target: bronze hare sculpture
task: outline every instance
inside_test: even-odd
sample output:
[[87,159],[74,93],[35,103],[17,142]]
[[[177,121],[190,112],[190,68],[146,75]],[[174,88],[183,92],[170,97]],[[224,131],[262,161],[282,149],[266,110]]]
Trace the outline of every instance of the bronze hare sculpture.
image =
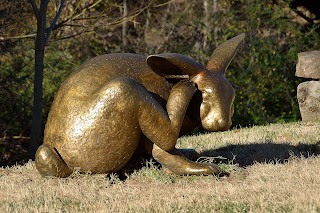
[[180,153],[175,147],[177,138],[198,126],[202,125],[206,130],[213,131],[227,130],[231,125],[231,118],[233,111],[234,90],[224,76],[225,71],[246,35],[242,34],[227,41],[216,48],[209,60],[206,68],[186,56],[175,54],[165,54],[153,55],[146,57],[134,54],[110,54],[96,57],[86,62],[72,73],[64,82],[56,95],[49,114],[45,129],[44,144],[39,147],[36,154],[36,169],[44,176],[68,177],[74,168],[95,173],[110,173],[119,171],[130,159],[137,150],[143,150],[153,156],[155,160],[176,174],[219,174],[221,170],[214,164],[197,163],[189,160]]

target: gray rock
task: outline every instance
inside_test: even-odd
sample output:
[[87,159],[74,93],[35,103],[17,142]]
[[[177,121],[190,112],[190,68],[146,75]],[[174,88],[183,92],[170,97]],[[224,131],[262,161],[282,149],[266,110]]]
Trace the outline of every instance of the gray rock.
[[313,121],[320,120],[320,81],[310,81],[299,84],[297,90],[297,96],[299,104],[300,111],[302,118],[303,121]]
[[298,62],[296,66],[296,74],[294,74],[298,77],[311,78],[316,79],[320,79],[320,51],[315,50],[315,51],[306,52],[302,52],[298,54]]

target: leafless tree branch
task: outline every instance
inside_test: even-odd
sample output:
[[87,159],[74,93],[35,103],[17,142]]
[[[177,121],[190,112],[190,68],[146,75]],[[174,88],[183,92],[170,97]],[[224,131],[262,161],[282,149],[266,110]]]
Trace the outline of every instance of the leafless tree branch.
[[41,19],[46,15],[47,7],[48,4],[50,0],[41,0],[39,12],[39,18]]
[[[84,27],[81,25],[71,24],[69,23],[73,21],[86,20],[93,20],[93,23],[88,27],[80,32],[73,35],[68,36],[56,39],[57,40],[62,40],[80,35],[82,33],[88,32],[91,27],[97,23],[99,19],[103,17],[107,17],[106,12],[112,6],[119,7],[122,5],[109,5],[109,7],[106,7],[105,10],[98,15],[95,16],[83,17],[80,16],[85,13],[85,11],[95,6],[103,0],[97,1],[93,3],[87,5],[80,9],[80,3],[76,6],[75,12],[68,17],[64,20],[58,23],[57,22],[60,16],[63,7],[66,0],[61,0],[59,8],[57,13],[52,23],[49,28],[46,28],[46,34],[45,43],[47,43],[52,31],[66,26],[79,27]],[[155,7],[159,7],[163,4],[158,5],[154,5],[158,0],[152,0],[144,7],[135,11],[134,11],[127,15],[127,16],[111,20],[106,24],[102,26],[109,26],[118,25],[125,21],[132,21],[134,18],[153,5]],[[17,39],[34,38],[36,35],[36,33],[29,33],[31,34],[24,35],[5,37],[7,36],[0,36],[0,41],[10,40],[13,39]],[[33,8],[34,12],[38,17],[40,12],[36,4],[35,0],[28,0],[31,4]],[[49,2],[51,0],[42,0],[41,2],[42,14],[45,7]],[[79,7],[80,11],[76,9]]]
[[36,4],[35,0],[28,0],[30,4],[31,4],[35,15],[38,20],[39,17],[39,10]]
[[61,0],[61,2],[57,13],[54,19],[51,24],[51,25],[47,31],[47,34],[45,39],[45,43],[47,43],[48,40],[54,27],[56,24],[57,20],[58,20],[61,13],[62,9],[64,5],[65,0]]

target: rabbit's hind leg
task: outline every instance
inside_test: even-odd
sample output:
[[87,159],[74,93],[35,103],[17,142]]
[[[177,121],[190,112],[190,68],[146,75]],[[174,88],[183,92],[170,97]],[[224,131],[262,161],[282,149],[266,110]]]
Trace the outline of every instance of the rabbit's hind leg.
[[50,145],[46,144],[42,144],[38,149],[36,153],[35,161],[36,163],[36,167],[39,172],[42,176],[66,177],[70,176],[72,174],[72,170],[68,167],[59,154],[56,149],[55,149]]

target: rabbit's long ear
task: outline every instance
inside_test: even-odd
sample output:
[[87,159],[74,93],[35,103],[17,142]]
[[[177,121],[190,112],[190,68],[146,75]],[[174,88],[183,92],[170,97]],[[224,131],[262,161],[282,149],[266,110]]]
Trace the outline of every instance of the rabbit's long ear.
[[148,65],[154,72],[163,77],[169,79],[188,79],[192,76],[196,75],[197,74],[205,69],[202,65],[196,62],[190,58],[186,56],[178,54],[172,53],[164,53],[166,54],[151,55],[147,57],[146,61]]
[[241,43],[244,39],[245,37],[245,33],[243,33],[223,43],[216,48],[212,54],[207,64],[206,68],[210,71],[216,71],[220,72],[224,74],[226,70],[236,53]]

